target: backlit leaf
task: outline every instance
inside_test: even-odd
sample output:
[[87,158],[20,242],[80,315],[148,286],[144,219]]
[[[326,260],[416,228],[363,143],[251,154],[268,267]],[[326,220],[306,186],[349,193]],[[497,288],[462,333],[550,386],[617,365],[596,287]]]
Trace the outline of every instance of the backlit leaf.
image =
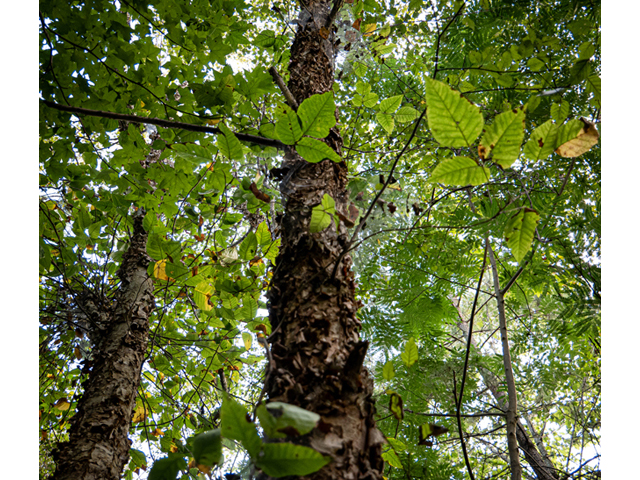
[[504,234],[508,245],[517,261],[520,262],[531,248],[531,244],[535,233],[535,229],[540,218],[539,214],[535,210],[524,208],[510,219],[505,228]]
[[342,158],[330,147],[325,143],[319,140],[307,137],[302,137],[295,147],[296,151],[306,160],[311,163],[316,163],[328,158],[329,159],[335,162],[341,162]]
[[426,79],[427,118],[428,123],[434,137],[442,146],[457,147],[464,147],[471,146],[481,132],[484,124],[484,119],[478,107],[443,83],[432,79]]
[[305,446],[288,443],[269,443],[264,445],[260,456],[256,461],[256,466],[269,476],[278,478],[279,477],[294,475],[300,476],[308,475],[319,470],[331,461],[330,457],[324,456],[311,448]]
[[484,158],[492,157],[494,161],[504,168],[510,167],[520,154],[520,148],[524,135],[524,128],[525,114],[523,109],[518,109],[515,111],[510,111],[504,112],[496,116],[492,124],[486,127],[485,132],[481,140],[481,144],[485,149],[486,152]]
[[223,155],[232,160],[242,160],[244,157],[242,146],[232,131],[225,125],[222,122],[219,127],[223,134],[217,136],[217,145]]
[[328,135],[330,130],[336,123],[334,96],[333,92],[327,92],[322,94],[312,96],[304,100],[299,107],[297,113],[301,120],[302,124],[302,131],[304,135],[309,135],[318,138],[324,138]]
[[460,186],[473,185],[479,185],[488,181],[490,177],[490,172],[488,168],[479,166],[475,161],[467,157],[457,157],[445,160],[435,167],[429,181],[442,183],[448,185]]
[[[575,137],[567,141],[562,141],[566,138],[572,135],[560,129],[558,136],[558,143],[560,143],[555,152],[563,157],[567,157],[571,158],[579,156],[588,151],[598,143],[599,134],[594,124],[584,119],[572,121],[577,123],[574,125],[582,124],[582,128],[578,132]],[[568,128],[566,129],[573,133],[576,127]]]
[[547,158],[554,150],[556,145],[557,127],[552,120],[548,120],[548,121],[536,128],[523,148],[523,152],[526,157],[534,161]]

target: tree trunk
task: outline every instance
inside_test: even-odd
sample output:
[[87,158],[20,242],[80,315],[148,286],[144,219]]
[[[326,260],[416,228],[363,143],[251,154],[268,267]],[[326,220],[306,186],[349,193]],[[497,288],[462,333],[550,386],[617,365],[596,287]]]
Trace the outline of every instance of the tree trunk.
[[149,329],[148,318],[154,307],[153,284],[146,271],[150,261],[146,253],[147,234],[142,226],[144,214],[140,209],[134,216],[134,223],[130,246],[125,254],[118,273],[121,283],[113,303],[109,304],[107,298],[99,299],[85,295],[81,306],[94,328],[92,336],[95,341],[92,352],[92,368],[84,385],[84,393],[78,403],[76,413],[70,422],[69,441],[59,444],[54,456],[56,463],[56,470],[52,478],[56,480],[118,480],[128,459],[131,442],[128,437],[148,341]]
[[[325,193],[335,200],[337,211],[348,212],[347,165],[326,160],[315,164],[306,162],[291,148],[287,148],[282,168],[287,172],[280,186],[285,208],[281,226],[281,247],[269,292],[270,318],[273,332],[269,339],[273,360],[266,377],[266,391],[270,401],[281,401],[308,409],[323,416],[319,427],[304,437],[287,440],[310,446],[325,455],[330,455],[334,461],[306,479],[380,479],[382,470],[381,445],[384,439],[374,422],[373,382],[363,364],[368,344],[359,340],[360,321],[355,317],[360,304],[355,299],[355,286],[350,255],[345,255],[336,269],[336,263],[347,246],[349,238],[346,227],[340,223],[338,231],[333,223],[322,232],[310,234],[309,224],[312,207],[319,204]],[[322,31],[332,6],[330,1],[312,1],[300,12],[298,29],[291,50],[289,89],[298,104],[310,96],[330,91],[334,80],[333,32]],[[336,127],[324,141],[341,155],[342,139]]]
[[[531,440],[520,420],[516,418],[516,435],[519,446],[524,453],[526,461],[534,471],[538,480],[558,480],[559,476],[550,459],[538,450],[535,445]],[[500,409],[506,412],[508,404],[507,393],[500,389],[500,382],[490,370],[480,368],[479,372],[482,377],[484,383],[488,388]],[[468,324],[463,319],[462,312],[458,309],[460,320],[458,327],[465,335],[469,335]],[[472,338],[472,343],[474,347],[479,348],[476,338]]]

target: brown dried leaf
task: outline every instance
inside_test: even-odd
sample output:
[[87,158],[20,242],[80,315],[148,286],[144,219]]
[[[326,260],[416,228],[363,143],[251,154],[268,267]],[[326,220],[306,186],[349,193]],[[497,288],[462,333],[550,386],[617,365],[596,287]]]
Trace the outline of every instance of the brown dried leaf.
[[583,118],[579,119],[583,122],[584,126],[577,136],[577,137],[559,146],[555,151],[558,154],[563,157],[573,158],[577,157],[590,150],[595,145],[598,143],[599,134],[595,126],[595,124]]

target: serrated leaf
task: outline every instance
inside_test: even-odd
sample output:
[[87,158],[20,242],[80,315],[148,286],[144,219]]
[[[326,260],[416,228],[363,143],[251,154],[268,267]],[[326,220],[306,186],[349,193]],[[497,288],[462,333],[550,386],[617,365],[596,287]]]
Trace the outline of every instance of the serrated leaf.
[[336,108],[335,106],[333,92],[328,92],[321,94],[312,96],[304,100],[299,107],[297,113],[301,120],[302,124],[302,134],[309,135],[318,138],[324,138],[328,135],[330,130],[336,124],[335,112]]
[[[574,158],[590,150],[595,145],[598,143],[599,134],[594,124],[584,119],[574,121],[582,124],[582,127],[575,137],[560,144],[555,151],[562,157]],[[571,136],[569,133],[561,130],[558,135],[559,137],[558,143],[565,138],[564,134],[567,133],[567,136]],[[571,127],[568,131],[572,132],[575,128]]]
[[510,111],[504,112],[496,116],[493,123],[485,128],[485,132],[480,143],[486,152],[483,158],[487,158],[491,155],[494,161],[504,168],[510,167],[520,154],[520,148],[524,135],[524,128],[525,114],[523,109],[519,109],[515,111]]
[[394,120],[392,115],[388,113],[378,112],[376,114],[376,118],[381,126],[390,134],[393,132],[394,126]]
[[394,366],[392,361],[390,360],[384,364],[382,372],[383,374],[383,378],[388,381],[394,378],[395,374]]
[[228,439],[240,441],[251,457],[255,459],[260,450],[261,443],[257,430],[256,425],[250,421],[247,410],[230,396],[226,396],[223,401],[220,412],[221,424],[220,430],[223,436]]
[[418,359],[418,350],[415,340],[412,336],[406,343],[404,352],[401,353],[401,358],[403,362],[407,367],[411,367]]
[[281,402],[272,402],[258,406],[257,413],[261,425],[267,436],[273,438],[284,438],[288,435],[304,435],[310,432],[317,424],[320,419],[319,415],[296,406]]
[[262,470],[265,474],[275,478],[280,477],[294,475],[302,476],[310,474],[319,470],[331,461],[330,457],[326,457],[311,448],[305,446],[288,443],[270,443],[264,445],[260,456],[256,461],[256,466]]
[[299,155],[303,157],[307,161],[311,163],[317,163],[327,158],[337,163],[341,162],[342,158],[330,147],[322,141],[307,137],[304,137],[294,146]]
[[508,245],[517,261],[520,262],[531,248],[531,244],[535,233],[535,229],[540,217],[538,213],[534,210],[525,208],[521,210],[509,220],[505,228],[504,234]]
[[390,97],[382,100],[379,106],[380,112],[387,113],[392,113],[396,111],[400,106],[404,95],[395,95],[397,96]]
[[328,194],[324,194],[320,205],[313,207],[309,227],[311,233],[316,233],[322,231],[330,225],[332,219],[335,214],[335,201]]
[[225,125],[220,123],[219,128],[223,134],[217,136],[217,145],[223,155],[232,160],[240,160],[244,159],[244,155],[241,144],[232,131]]
[[239,254],[241,259],[247,260],[251,260],[256,254],[258,244],[256,236],[253,232],[249,232],[246,237],[242,242],[239,248]]
[[490,171],[488,168],[479,166],[475,161],[467,157],[457,157],[445,160],[435,167],[429,181],[442,183],[448,185],[462,186],[471,185],[479,185],[488,181],[490,177]]
[[552,120],[548,120],[548,121],[536,128],[532,133],[530,138],[525,145],[523,151],[524,155],[529,159],[535,161],[547,158],[554,150],[556,145],[557,127]]
[[285,108],[283,113],[277,120],[274,132],[279,140],[288,145],[294,145],[297,141],[301,139],[303,134],[298,115],[289,108]]
[[434,138],[443,146],[454,147],[466,147],[471,146],[481,132],[484,124],[484,120],[479,108],[443,83],[432,79],[426,79],[427,119]]
[[412,121],[416,119],[420,116],[420,112],[417,110],[409,106],[406,106],[401,108],[396,112],[395,116],[395,120],[401,123],[407,123]]
[[223,458],[222,449],[221,433],[220,429],[215,429],[210,431],[199,434],[194,437],[192,443],[192,453],[196,464],[208,466],[210,467],[222,463]]

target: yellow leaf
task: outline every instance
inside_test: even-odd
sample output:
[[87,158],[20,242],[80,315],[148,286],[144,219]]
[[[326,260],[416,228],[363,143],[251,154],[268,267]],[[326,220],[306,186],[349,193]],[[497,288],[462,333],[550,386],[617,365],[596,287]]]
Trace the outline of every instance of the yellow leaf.
[[199,471],[203,473],[208,475],[210,472],[212,467],[204,465],[198,464],[197,467]]
[[178,447],[173,443],[171,443],[170,450],[171,453],[176,453],[178,451]]
[[153,273],[154,277],[160,280],[172,280],[166,274],[165,267],[166,269],[166,265],[167,259],[162,260],[155,263]]
[[75,347],[74,350],[74,355],[77,360],[81,360],[82,358],[82,354],[79,348],[80,347]]
[[132,423],[137,423],[142,421],[147,417],[147,413],[145,407],[142,405],[136,407],[132,420]]
[[580,118],[584,125],[578,134],[577,137],[562,144],[554,151],[562,157],[567,157],[572,158],[577,157],[590,150],[595,145],[598,143],[599,134],[594,124],[583,118]]
[[222,119],[209,119],[205,122],[209,125],[214,125],[218,124],[221,120]]
[[372,24],[365,25],[363,35],[364,33],[364,36],[372,36],[377,27],[377,25],[378,24],[374,23]]
[[69,401],[68,401],[66,397],[62,397],[52,406],[56,409],[61,411],[65,411],[69,409],[71,405]]
[[151,434],[157,437],[162,436],[164,435],[163,431],[158,428],[156,428]]

